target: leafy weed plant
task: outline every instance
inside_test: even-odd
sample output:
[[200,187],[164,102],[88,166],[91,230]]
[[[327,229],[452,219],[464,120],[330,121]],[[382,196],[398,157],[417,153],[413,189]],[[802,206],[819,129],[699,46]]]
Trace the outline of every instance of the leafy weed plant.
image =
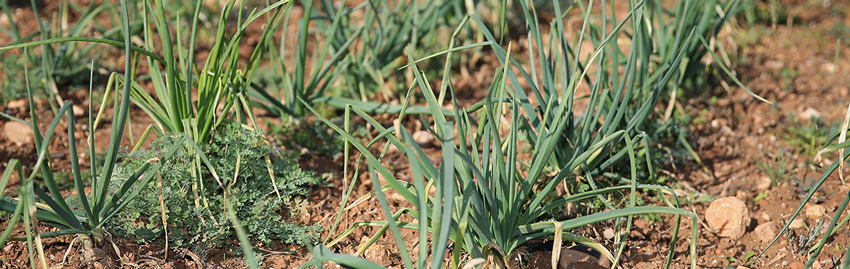
[[[342,152],[344,140],[336,133],[331,130],[323,123],[319,121],[308,122],[302,121],[299,123],[294,121],[278,125],[269,123],[270,128],[269,133],[272,137],[280,137],[278,144],[288,149],[294,149],[305,148],[311,151],[316,151],[326,156],[333,156]],[[341,119],[334,122],[341,123]]]
[[787,166],[790,159],[789,154],[783,149],[781,149],[769,159],[765,155],[761,149],[759,149],[760,159],[755,161],[760,171],[768,176],[775,187],[787,181],[792,176],[788,174]]
[[[166,162],[160,172],[161,188],[155,185],[135,186],[133,190],[141,189],[138,197],[129,203],[127,207],[111,225],[117,231],[139,241],[161,242],[167,238],[172,247],[186,247],[200,251],[220,247],[228,243],[233,230],[221,223],[227,218],[223,199],[229,199],[237,217],[245,222],[245,227],[253,241],[271,245],[275,239],[285,244],[304,245],[313,241],[311,233],[322,231],[322,227],[317,224],[310,226],[298,226],[285,221],[300,211],[311,185],[318,184],[319,180],[315,175],[301,170],[297,164],[282,159],[273,147],[266,144],[260,132],[249,130],[237,124],[231,124],[220,133],[213,136],[211,144],[200,147],[220,176],[222,186],[208,181],[214,187],[206,188],[203,196],[208,198],[209,207],[196,208],[192,201],[192,177],[193,153],[184,147],[174,153],[176,157]],[[152,149],[131,152],[126,157],[126,162],[119,166],[118,180],[114,184],[115,189],[138,167],[144,164],[144,160],[157,156],[180,141],[174,137],[166,135],[153,143]],[[270,155],[274,156],[271,168],[277,179],[277,186],[273,186],[264,157]],[[151,213],[166,210],[166,223],[156,214]],[[229,188],[230,197],[222,195]],[[160,196],[164,202],[164,209],[160,203]],[[202,178],[212,178],[208,173]],[[167,231],[170,237],[163,237]],[[135,221],[117,221],[118,219]]]

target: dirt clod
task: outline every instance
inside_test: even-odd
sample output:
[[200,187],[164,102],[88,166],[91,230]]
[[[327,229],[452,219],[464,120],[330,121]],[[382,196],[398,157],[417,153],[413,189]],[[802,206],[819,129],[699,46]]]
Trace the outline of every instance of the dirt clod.
[[760,178],[758,182],[757,181],[756,189],[760,192],[762,192],[770,189],[772,182],[770,178],[765,176],[765,177]]
[[789,228],[792,229],[802,229],[806,227],[805,223],[803,219],[802,219],[799,218],[792,221],[791,222]]
[[579,268],[586,269],[608,268],[606,265],[611,263],[606,259],[600,259],[579,249],[569,248],[565,248],[561,250],[558,266],[559,269],[577,269]]
[[77,105],[74,105],[72,106],[73,114],[75,117],[83,116],[84,115],[86,111],[81,107]]
[[733,239],[738,239],[746,232],[746,228],[750,222],[750,215],[745,203],[741,200],[735,197],[728,197],[714,200],[706,211],[705,216],[707,222],[709,226],[722,236],[727,236]]
[[767,212],[762,212],[761,217],[762,220],[767,221],[771,221],[772,217],[771,219],[770,213],[769,215]]
[[25,99],[17,99],[19,100],[14,100],[7,103],[6,107],[9,109],[21,109],[27,107],[27,100]]
[[776,228],[773,222],[768,222],[760,224],[756,227],[754,231],[758,237],[761,241],[761,242],[766,243],[770,242],[772,239],[776,237],[776,232],[777,234]]
[[816,219],[814,220],[821,219],[825,215],[826,211],[825,207],[821,205],[816,205],[809,207],[806,211],[806,217],[810,219]]

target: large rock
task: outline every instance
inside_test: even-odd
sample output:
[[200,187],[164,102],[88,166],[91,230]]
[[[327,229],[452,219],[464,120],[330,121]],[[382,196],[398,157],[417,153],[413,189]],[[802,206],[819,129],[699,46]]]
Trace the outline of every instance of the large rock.
[[750,223],[751,218],[745,203],[741,200],[735,197],[727,197],[713,201],[709,206],[705,214],[705,218],[710,228],[714,230],[720,235],[729,237],[733,239],[739,239],[745,232]]
[[7,141],[14,143],[18,145],[27,144],[33,142],[33,131],[31,126],[26,124],[15,121],[7,121],[3,126],[3,135]]
[[558,263],[558,269],[572,269],[576,268],[593,269],[597,269],[610,268],[611,262],[600,253],[597,251],[585,245],[579,244],[571,247],[563,248],[561,251]]

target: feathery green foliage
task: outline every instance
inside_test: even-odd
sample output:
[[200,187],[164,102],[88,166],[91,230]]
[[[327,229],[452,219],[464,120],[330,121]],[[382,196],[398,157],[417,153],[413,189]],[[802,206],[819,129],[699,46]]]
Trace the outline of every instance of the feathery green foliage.
[[[233,232],[230,228],[220,224],[227,218],[223,199],[230,199],[237,217],[245,222],[245,227],[252,240],[268,245],[273,244],[272,240],[278,240],[285,244],[303,245],[311,242],[311,232],[320,232],[322,227],[318,225],[304,227],[288,223],[289,219],[300,210],[297,206],[307,202],[303,199],[308,194],[309,186],[320,182],[314,174],[302,171],[297,165],[281,158],[274,148],[265,143],[261,133],[243,128],[237,124],[230,124],[219,134],[214,135],[210,145],[200,145],[201,149],[220,175],[222,187],[210,181],[202,196],[207,198],[210,207],[194,207],[192,200],[192,168],[194,156],[185,146],[176,152],[173,159],[166,162],[161,170],[162,193],[167,217],[170,245],[174,247],[188,247],[197,253],[225,245]],[[137,198],[129,203],[118,219],[135,221],[113,221],[110,225],[119,233],[135,238],[139,241],[161,242],[165,233],[160,215],[151,213],[163,210],[160,204],[160,193],[155,185],[133,187],[142,190]],[[118,187],[128,175],[146,160],[160,155],[164,150],[179,142],[177,137],[166,136],[156,140],[151,149],[132,152],[125,157],[126,162],[119,166],[114,187]],[[272,184],[264,158],[270,155],[274,156],[271,167],[277,180],[276,188]],[[231,197],[219,195],[225,192],[226,187]],[[201,178],[213,178],[208,173]]]

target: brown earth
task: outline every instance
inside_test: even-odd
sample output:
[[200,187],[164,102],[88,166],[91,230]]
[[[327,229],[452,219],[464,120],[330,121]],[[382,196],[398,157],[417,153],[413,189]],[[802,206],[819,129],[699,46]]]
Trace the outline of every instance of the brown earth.
[[[769,104],[756,100],[731,83],[729,91],[721,85],[680,101],[674,113],[685,113],[694,119],[688,139],[705,165],[694,163],[663,168],[662,174],[674,180],[671,186],[683,194],[682,203],[702,218],[711,198],[734,196],[744,200],[753,218],[745,236],[736,240],[720,237],[703,224],[699,228],[698,263],[701,268],[725,268],[729,265],[751,265],[743,263],[749,252],[759,253],[767,246],[755,231],[757,226],[771,221],[778,231],[801,202],[803,197],[837,155],[832,152],[819,162],[813,156],[826,140],[811,140],[802,129],[813,124],[804,116],[816,111],[825,127],[834,126],[843,120],[850,91],[850,54],[843,43],[835,65],[837,38],[847,34],[846,25],[850,24],[847,3],[835,1],[829,5],[783,1],[789,7],[785,14],[790,20],[780,21],[774,31],[768,21],[748,26],[740,18],[721,31],[719,42],[730,55],[738,77],[751,91],[775,103]],[[241,258],[226,249],[212,250],[203,258],[185,249],[169,250],[167,256],[160,245],[140,244],[119,237],[108,240],[87,258],[75,236],[45,239],[44,244],[51,265],[63,264],[69,268],[113,268],[117,267],[168,268],[233,268],[242,266]],[[664,215],[660,220],[637,218],[621,263],[625,268],[661,268],[666,259],[674,218]],[[303,224],[319,222],[329,227],[339,209],[343,188],[350,183],[342,180],[342,160],[316,154],[300,159],[302,166],[318,173],[335,173],[332,184],[313,189],[307,211],[292,221]],[[811,229],[821,220],[830,221],[850,188],[841,184],[836,172],[816,191],[814,200],[804,207],[820,205],[826,209],[826,217],[806,218],[805,210],[797,219],[805,219],[805,229]],[[795,254],[800,245],[784,236],[762,256],[752,264],[752,268],[784,267],[801,268],[807,257]],[[479,89],[488,85],[496,61],[484,57],[471,74],[456,85],[463,102],[472,102],[480,97]],[[310,256],[304,249],[289,250],[294,246],[280,246],[271,250],[260,250],[265,256],[264,264],[276,268],[292,268],[309,260]],[[391,236],[383,236],[363,254],[366,258],[392,268],[402,268],[398,249]],[[379,219],[384,216],[376,199],[371,200],[343,213],[339,227],[330,238],[336,238],[355,222]],[[850,240],[850,233],[843,226],[826,244],[814,268],[834,268],[833,260],[841,260]],[[551,241],[540,241],[525,246],[519,256],[521,268],[550,268]],[[19,158],[27,166],[35,163],[35,150],[31,144],[15,144],[0,134],[0,162],[4,167],[10,158]],[[12,242],[3,247],[0,268],[28,267],[25,243]],[[378,229],[357,228],[330,249],[350,254]],[[67,135],[59,131],[49,146],[56,170],[70,171],[69,161],[63,154],[67,149]],[[684,220],[672,268],[689,267],[688,252],[690,222]],[[595,239],[615,250],[613,242],[603,237],[603,230],[614,226],[610,223],[598,223],[572,231]],[[758,186],[768,174],[758,164],[787,168],[786,178],[776,185]],[[361,170],[353,197],[360,197],[373,189],[371,179]],[[386,156],[382,162],[394,166],[394,172],[405,174],[408,166],[397,153]],[[36,105],[42,132],[52,119],[49,107],[43,100]],[[149,122],[143,113],[134,113],[133,133],[139,135]],[[96,135],[98,149],[106,146],[110,123],[108,119]],[[30,117],[28,108],[1,107],[0,111],[24,119]],[[64,97],[83,107],[89,105],[83,90]],[[17,22],[33,14],[26,8],[15,8]],[[417,241],[418,233],[405,230],[403,236],[408,243]],[[439,149],[430,146],[425,152],[434,159],[439,159]],[[407,205],[389,194],[392,207],[397,208]],[[382,115],[375,118],[389,126],[393,117]],[[123,62],[123,56],[114,53],[108,61]],[[49,13],[59,7],[48,5],[42,13]],[[83,130],[76,145],[85,145]],[[82,116],[77,119],[77,130],[82,130]],[[407,127],[416,131],[422,127],[413,124]],[[665,105],[659,105],[658,114],[663,114]],[[0,35],[0,45],[9,41]],[[9,189],[17,187],[14,177]],[[21,235],[20,226],[12,235]],[[47,227],[41,227],[41,232],[52,231]],[[0,126],[9,121],[0,118]],[[648,203],[657,203],[646,195]],[[320,238],[329,237],[327,230]]]

